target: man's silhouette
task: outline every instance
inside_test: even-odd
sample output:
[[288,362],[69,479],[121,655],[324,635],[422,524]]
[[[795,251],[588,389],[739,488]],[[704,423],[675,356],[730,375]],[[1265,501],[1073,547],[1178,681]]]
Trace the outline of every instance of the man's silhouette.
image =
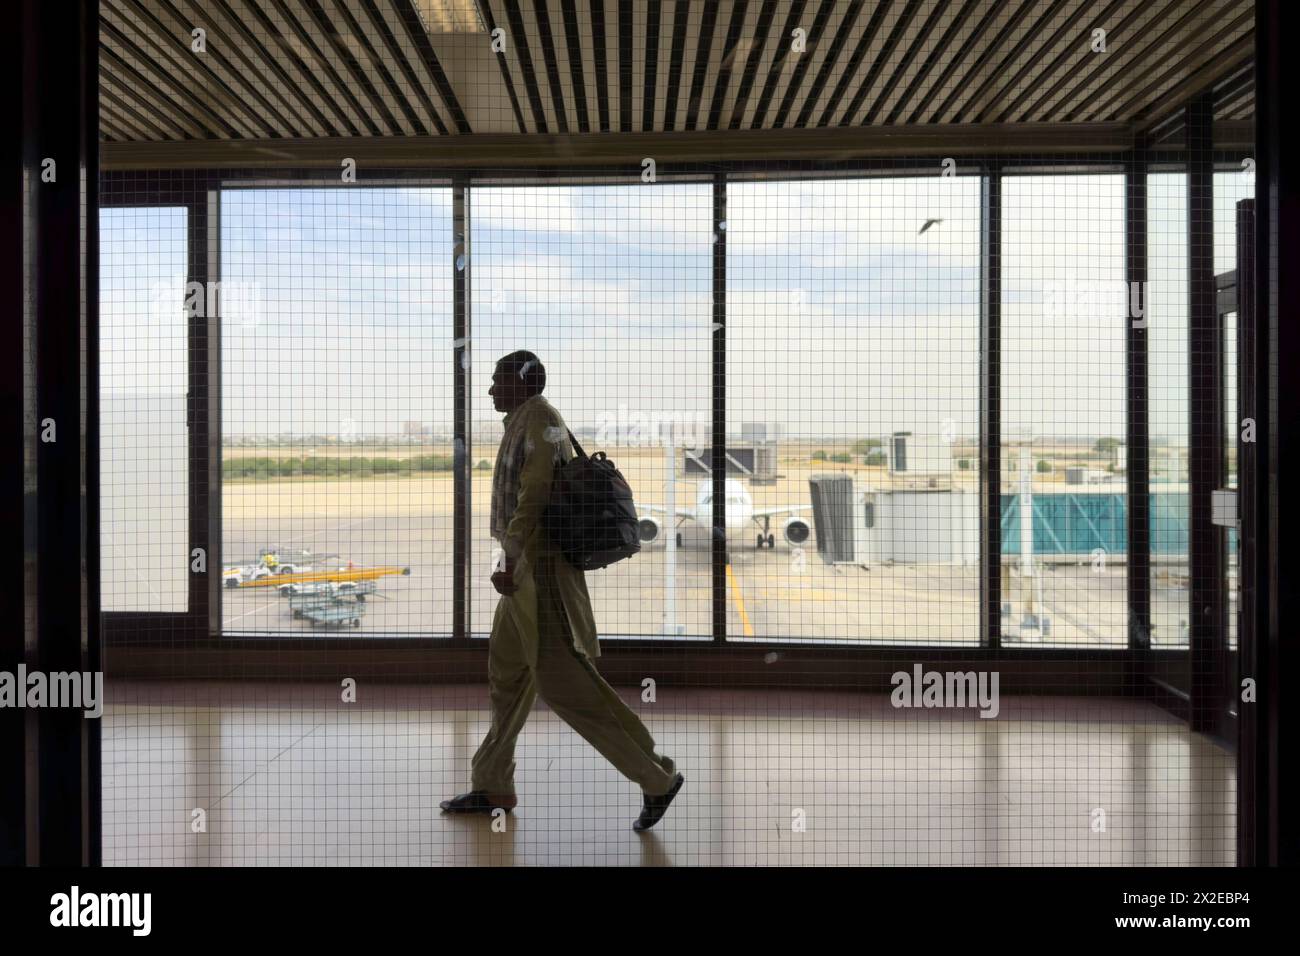
[[653,738],[638,717],[596,671],[593,661],[601,652],[583,571],[570,565],[548,542],[541,520],[548,503],[555,467],[576,455],[562,416],[542,395],[547,374],[536,354],[518,350],[497,361],[490,392],[497,410],[505,413],[505,428],[493,476],[491,532],[505,554],[491,578],[501,596],[493,620],[488,663],[492,723],[472,762],[472,790],[440,804],[444,811],[490,813],[496,808],[513,809],[517,804],[514,755],[516,741],[538,693],[556,713],[602,753],[622,774],[643,788],[643,808],[633,829],[646,830],[660,820],[685,781],[670,758],[656,754]]

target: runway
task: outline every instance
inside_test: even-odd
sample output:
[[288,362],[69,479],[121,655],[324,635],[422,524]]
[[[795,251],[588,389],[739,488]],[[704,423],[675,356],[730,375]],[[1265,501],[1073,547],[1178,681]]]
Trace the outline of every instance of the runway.
[[[776,549],[757,550],[748,534],[729,550],[728,639],[877,644],[972,646],[979,641],[979,577],[976,567],[947,565],[826,565],[816,552],[815,536],[798,551],[779,538]],[[245,559],[270,542],[336,552],[359,565],[398,565],[411,567],[411,576],[380,579],[379,598],[370,600],[360,628],[346,628],[348,636],[383,635],[445,636],[451,634],[452,521],[450,515],[269,518],[254,525],[226,522],[225,555]],[[586,576],[601,637],[708,639],[711,634],[711,556],[702,531],[686,525],[676,556],[671,600],[664,540],[649,544],[634,558]],[[1040,566],[1042,601],[1050,624],[1047,634],[1021,631],[1027,589],[1024,580],[1013,574],[1004,601],[1011,607],[1002,624],[1007,642],[1042,647],[1123,648],[1127,641],[1126,567],[1114,561],[1101,572],[1087,562]],[[224,620],[229,634],[327,634],[291,617],[286,604],[271,588],[222,591]],[[490,584],[492,555],[486,515],[475,514],[473,543],[470,615],[472,632],[486,637],[498,597]],[[1157,646],[1185,646],[1186,591],[1157,587],[1152,590]]]

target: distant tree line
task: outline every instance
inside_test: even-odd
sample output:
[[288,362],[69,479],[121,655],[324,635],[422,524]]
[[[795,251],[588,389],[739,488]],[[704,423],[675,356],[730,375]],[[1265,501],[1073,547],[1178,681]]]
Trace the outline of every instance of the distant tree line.
[[[400,459],[384,457],[325,457],[311,456],[299,458],[247,457],[223,459],[223,478],[261,480],[283,477],[367,477],[390,474],[399,475],[453,471],[454,461],[452,456],[429,454]],[[477,466],[480,470],[492,467],[484,460]]]

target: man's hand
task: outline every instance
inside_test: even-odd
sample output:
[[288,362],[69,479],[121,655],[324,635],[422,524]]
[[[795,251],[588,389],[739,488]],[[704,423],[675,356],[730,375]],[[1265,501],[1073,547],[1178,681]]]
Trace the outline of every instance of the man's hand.
[[499,594],[506,596],[512,595],[519,589],[513,577],[515,566],[515,561],[506,556],[500,569],[494,572],[491,577],[492,584]]

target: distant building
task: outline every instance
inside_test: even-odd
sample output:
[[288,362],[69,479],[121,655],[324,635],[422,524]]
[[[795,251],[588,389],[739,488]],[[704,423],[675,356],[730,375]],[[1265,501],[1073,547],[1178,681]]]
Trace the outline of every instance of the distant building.
[[892,434],[887,441],[890,474],[898,475],[946,475],[952,472],[952,446],[939,436],[923,435],[900,431]]
[[780,438],[780,426],[776,424],[753,422],[743,422],[740,428],[740,439],[742,443],[759,443]]

